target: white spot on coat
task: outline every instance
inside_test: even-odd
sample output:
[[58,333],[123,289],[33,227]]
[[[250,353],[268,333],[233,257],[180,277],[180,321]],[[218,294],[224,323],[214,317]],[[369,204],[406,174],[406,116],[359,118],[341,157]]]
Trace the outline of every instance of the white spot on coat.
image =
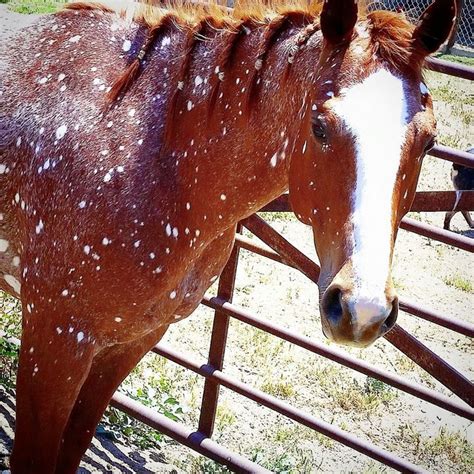
[[426,85],[422,82],[420,82],[420,91],[422,95],[425,95],[429,94],[429,90]]
[[9,241],[8,241],[4,239],[0,239],[0,252],[6,252],[9,246]]
[[58,128],[56,131],[56,139],[59,140],[63,138],[67,131],[67,126],[65,125],[63,125],[59,127]]
[[44,228],[44,224],[42,220],[40,219],[39,223],[36,226],[36,230],[35,228],[36,234],[40,234],[41,232]]
[[8,275],[4,275],[4,279],[13,289],[17,294],[20,294],[21,290],[21,285],[20,283],[14,276],[10,275],[6,274]]

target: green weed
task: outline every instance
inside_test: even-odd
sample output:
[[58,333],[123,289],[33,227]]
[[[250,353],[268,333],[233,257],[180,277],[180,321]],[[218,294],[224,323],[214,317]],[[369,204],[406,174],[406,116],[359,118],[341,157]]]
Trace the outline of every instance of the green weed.
[[17,13],[26,14],[42,14],[53,13],[59,10],[65,2],[60,1],[48,0],[8,0],[2,3],[9,3],[9,9]]
[[270,379],[264,382],[261,386],[261,390],[265,392],[278,398],[284,399],[288,399],[292,397],[295,393],[294,387],[291,383],[287,381],[282,378],[277,380]]
[[468,280],[459,275],[454,275],[448,276],[443,279],[446,285],[450,286],[465,292],[469,293],[473,293],[474,289],[472,283]]
[[439,430],[438,435],[425,441],[423,447],[423,451],[427,454],[438,456],[444,455],[452,462],[456,464],[465,466],[466,472],[470,471],[471,473],[474,466],[474,447],[460,432],[450,432],[444,426]]
[[[116,440],[126,441],[143,449],[162,446],[167,439],[163,434],[151,429],[146,425],[140,422],[115,408],[109,407],[103,417],[97,432]],[[171,420],[181,422],[184,411],[178,400],[170,394],[147,385],[140,387],[134,389],[123,384],[120,390],[133,399],[148,407],[151,407]]]
[[336,402],[343,410],[350,411],[356,411],[370,413],[376,412],[381,405],[387,405],[397,397],[397,393],[388,385],[378,380],[368,377],[363,385],[354,379],[351,385],[346,383],[335,385],[332,394],[331,394]]
[[274,473],[279,474],[291,474],[310,473],[314,463],[311,452],[296,449],[294,453],[283,453],[272,456],[270,456],[261,448],[256,448],[253,453],[251,458],[253,462],[257,463]]

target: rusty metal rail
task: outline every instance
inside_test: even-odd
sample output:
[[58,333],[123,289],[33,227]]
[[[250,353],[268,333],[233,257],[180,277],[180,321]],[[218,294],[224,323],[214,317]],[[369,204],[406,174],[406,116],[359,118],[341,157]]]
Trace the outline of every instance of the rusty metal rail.
[[[430,224],[420,222],[405,216],[400,223],[400,228],[453,246],[472,253],[474,252],[474,239],[449,231],[439,228]],[[453,210],[456,199],[456,192],[435,192],[417,193],[411,211],[434,210],[435,203],[428,204],[432,199],[440,201],[445,205],[441,207],[447,211]],[[291,211],[287,193],[286,193],[262,208],[262,212],[286,212]],[[474,191],[462,191],[455,210],[474,210]]]
[[400,227],[401,228],[418,234],[453,246],[467,251],[471,253],[474,252],[474,239],[445,230],[429,224],[405,217],[401,220]]
[[428,69],[445,74],[469,80],[474,80],[474,68],[463,64],[460,64],[434,58],[427,58],[425,62]]
[[[209,365],[218,370],[222,370],[229,326],[229,316],[224,313],[216,312],[216,316],[214,319],[208,361]],[[219,384],[209,379],[206,379],[203,394],[203,400],[199,423],[199,430],[204,433],[209,437],[212,436],[217,409],[219,390]],[[235,281],[239,254],[239,246],[234,246],[229,261],[221,275],[219,282],[218,292],[218,296],[232,302],[235,285]],[[237,229],[237,236],[242,229],[240,223]]]
[[111,401],[111,405],[166,435],[167,435],[184,445],[217,462],[226,466],[236,472],[270,473],[270,471],[223,447],[198,431],[193,431],[145,406],[116,391]]
[[245,384],[207,364],[201,365],[164,345],[158,345],[152,351],[171,360],[248,398],[292,419],[366,455],[387,465],[403,472],[424,472],[422,469],[405,460],[370,443],[356,437],[350,433],[346,432],[335,426],[297,409],[286,403],[272,396]]
[[[474,191],[459,191],[458,195],[455,191],[430,191],[416,192],[410,212],[446,212],[455,210],[458,211],[474,211]],[[284,194],[279,197],[262,208],[260,212],[292,212],[288,194]]]
[[411,209],[412,212],[433,212],[462,211],[470,211],[474,210],[474,191],[460,191],[457,193],[453,191],[435,191],[433,192],[417,192],[413,203]]
[[458,164],[472,168],[474,167],[474,155],[469,153],[465,151],[455,149],[447,146],[441,145],[437,145],[429,151],[429,155]]
[[219,317],[223,314],[229,316],[301,347],[371,377],[382,381],[396,388],[416,396],[424,400],[468,419],[474,421],[474,410],[466,405],[458,402],[425,387],[405,380],[399,376],[370,365],[363,361],[350,356],[342,351],[314,341],[293,331],[282,327],[272,322],[257,317],[244,309],[230,303],[224,299],[216,297],[204,297],[203,304],[219,312]]

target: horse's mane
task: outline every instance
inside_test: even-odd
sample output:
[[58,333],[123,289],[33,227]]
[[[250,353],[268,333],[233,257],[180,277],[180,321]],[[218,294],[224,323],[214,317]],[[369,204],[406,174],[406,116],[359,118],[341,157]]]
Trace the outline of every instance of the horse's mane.
[[179,20],[180,24],[190,26],[197,24],[203,19],[211,17],[215,22],[221,23],[229,28],[236,26],[244,20],[249,19],[263,23],[268,22],[278,16],[285,15],[290,12],[301,12],[314,19],[318,17],[323,5],[323,0],[236,0],[233,8],[227,8],[222,0],[208,0],[204,1],[182,0],[100,0],[96,2],[74,1],[66,5],[65,9],[96,9],[108,12],[114,12],[151,27],[158,25],[164,16],[172,14]]
[[[204,32],[205,28],[229,31],[228,44],[224,51],[231,55],[233,49],[239,40],[239,34],[251,25],[266,26],[267,30],[262,47],[257,60],[263,58],[273,42],[273,39],[289,20],[303,27],[301,38],[305,42],[313,32],[319,29],[319,17],[325,0],[236,0],[232,9],[222,5],[222,0],[195,1],[191,0],[117,0],[100,0],[100,2],[69,2],[64,8],[71,10],[97,10],[105,12],[114,13],[148,27],[150,32],[136,60],[129,67],[115,83],[109,96],[112,101],[128,88],[138,74],[140,63],[156,36],[172,25],[189,32],[186,50],[190,54],[196,41],[205,36]],[[373,53],[391,68],[397,71],[412,70],[413,74],[420,70],[420,62],[414,55],[412,37],[414,26],[402,14],[385,11],[370,11],[370,0],[359,0],[359,19],[367,22]],[[186,53],[181,75],[185,75],[190,56]]]

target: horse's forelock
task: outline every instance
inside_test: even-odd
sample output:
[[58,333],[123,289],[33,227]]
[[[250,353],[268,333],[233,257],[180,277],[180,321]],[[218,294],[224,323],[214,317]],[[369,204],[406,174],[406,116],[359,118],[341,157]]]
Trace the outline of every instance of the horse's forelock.
[[421,76],[421,66],[424,57],[413,48],[413,42],[412,37],[415,26],[407,20],[402,14],[386,11],[376,11],[371,13],[367,17],[370,31],[371,41],[371,46],[375,55],[392,69],[404,73],[408,73],[414,76]]

